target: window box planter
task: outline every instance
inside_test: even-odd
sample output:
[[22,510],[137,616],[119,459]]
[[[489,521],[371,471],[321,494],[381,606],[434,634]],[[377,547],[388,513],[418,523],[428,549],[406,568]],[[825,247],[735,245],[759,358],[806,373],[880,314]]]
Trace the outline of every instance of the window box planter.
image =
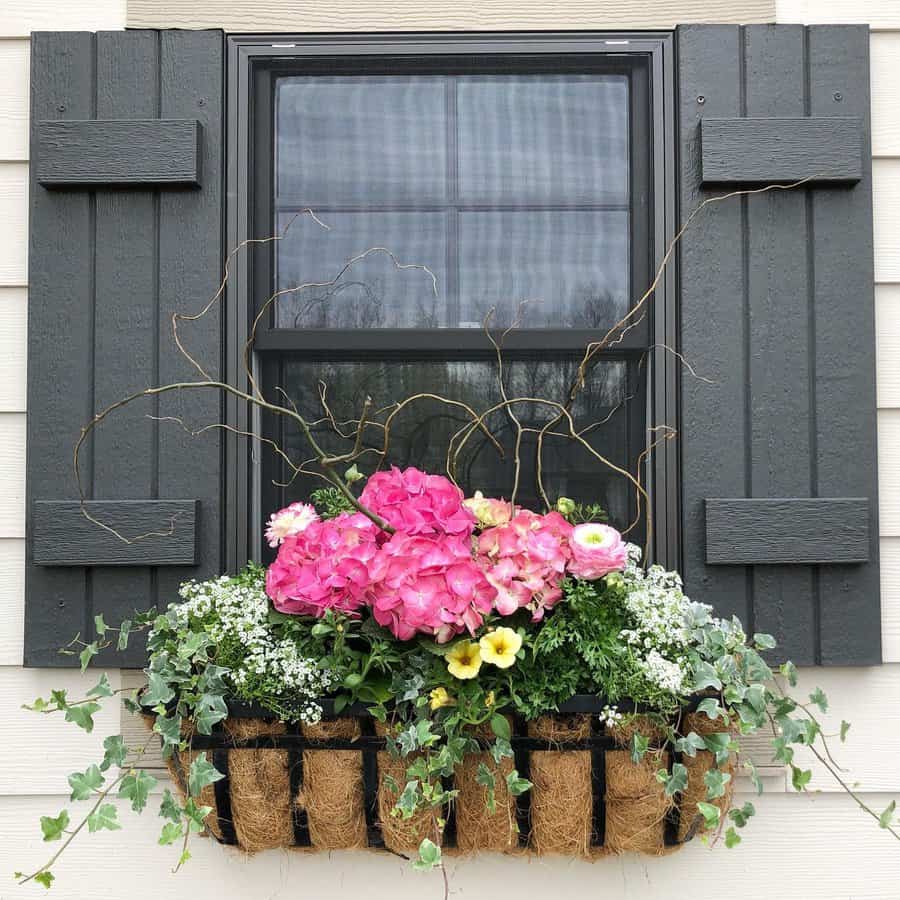
[[[703,775],[713,767],[713,754],[704,750],[691,757],[676,752],[659,729],[646,719],[636,717],[626,726],[605,727],[598,716],[605,703],[594,696],[578,695],[562,706],[559,714],[531,721],[511,720],[514,758],[496,765],[488,753],[470,754],[455,776],[456,802],[443,812],[446,820],[441,841],[446,853],[513,852],[593,857],[630,851],[658,855],[674,852],[703,829],[696,803],[707,798]],[[205,823],[216,841],[251,852],[290,847],[324,850],[372,848],[413,855],[423,837],[430,836],[431,824],[423,812],[405,820],[390,813],[398,799],[390,784],[404,785],[408,760],[393,757],[385,748],[385,727],[358,704],[335,716],[332,703],[323,701],[324,719],[313,726],[282,723],[259,704],[229,703],[229,717],[208,735],[192,734],[188,751],[173,754],[168,763],[173,781],[184,794],[188,766],[199,753],[208,752],[211,762],[226,777],[203,789],[201,803],[213,808]],[[476,779],[481,762],[502,774],[514,768],[534,786],[519,797],[511,797],[498,777],[495,812],[488,811],[486,792]],[[655,773],[680,761],[688,770],[688,785],[675,799],[667,797]],[[718,726],[704,714],[688,711],[681,722],[680,733],[716,731]],[[650,738],[651,750],[636,764],[628,747],[635,730]],[[731,799],[728,794],[714,802],[724,811]],[[733,759],[724,770],[734,772]]]

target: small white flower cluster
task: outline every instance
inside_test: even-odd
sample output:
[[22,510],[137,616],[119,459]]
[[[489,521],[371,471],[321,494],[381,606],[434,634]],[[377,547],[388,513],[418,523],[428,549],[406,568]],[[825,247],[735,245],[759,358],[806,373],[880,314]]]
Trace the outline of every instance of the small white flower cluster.
[[190,627],[191,623],[202,622],[205,631],[215,643],[236,642],[245,650],[240,666],[231,668],[227,676],[240,695],[251,685],[265,681],[279,694],[290,698],[291,706],[298,708],[301,721],[311,723],[320,720],[322,711],[316,700],[334,684],[331,673],[322,669],[314,659],[302,656],[295,642],[277,637],[268,622],[269,602],[262,585],[240,584],[226,576],[206,582],[186,582],[178,592],[185,602],[170,606],[169,613],[178,627]]
[[619,711],[617,706],[605,705],[598,715],[599,720],[610,725],[615,725],[620,724],[623,718],[623,714]]
[[655,564],[645,571],[640,566],[641,548],[628,544],[629,563],[622,575],[626,590],[625,607],[634,626],[622,631],[621,636],[633,649],[649,682],[667,692],[680,693],[687,689],[690,682],[690,666],[686,655],[691,646],[692,634],[689,613],[697,607],[683,592],[680,576]]

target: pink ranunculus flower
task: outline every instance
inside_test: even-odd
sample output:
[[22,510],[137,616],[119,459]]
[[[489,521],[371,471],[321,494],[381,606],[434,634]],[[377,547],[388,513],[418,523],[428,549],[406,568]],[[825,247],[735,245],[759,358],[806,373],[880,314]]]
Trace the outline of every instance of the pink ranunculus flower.
[[271,515],[268,521],[265,536],[270,547],[274,548],[280,545],[285,538],[297,535],[303,531],[312,523],[320,519],[313,505],[296,502]]
[[389,471],[378,472],[370,476],[359,498],[361,504],[383,518],[398,531],[413,535],[436,534],[471,535],[475,525],[475,516],[463,504],[463,492],[445,477],[425,473],[413,467],[401,470],[393,466]]
[[533,622],[541,620],[546,610],[555,605],[562,597],[561,585],[571,554],[568,543],[573,528],[562,516],[554,511],[543,516],[527,510],[519,510],[507,524],[485,530],[478,538],[477,555],[489,582],[496,591],[495,608],[502,615],[509,615],[522,607],[531,610]]
[[481,527],[492,527],[508,523],[512,517],[513,513],[511,504],[501,499],[488,498],[484,497],[481,491],[476,491],[472,497],[465,500],[463,505],[473,513]]
[[332,519],[312,522],[300,533],[286,537],[281,544],[276,560],[269,566],[266,577],[266,591],[276,609],[287,614],[322,616],[329,608],[354,615],[364,606],[371,581],[370,567],[378,549],[376,540],[379,530],[366,516],[358,513],[344,513]]
[[372,579],[368,601],[376,621],[402,640],[409,640],[417,634],[432,635],[440,644],[465,631],[475,632],[492,606],[494,592],[481,569],[472,558],[468,535],[423,534],[415,536],[398,530],[380,548],[370,568]]
[[596,523],[585,523],[575,527],[569,541],[572,557],[568,567],[571,574],[585,580],[596,580],[612,572],[624,570],[628,560],[627,547],[620,533],[615,529],[607,525]]

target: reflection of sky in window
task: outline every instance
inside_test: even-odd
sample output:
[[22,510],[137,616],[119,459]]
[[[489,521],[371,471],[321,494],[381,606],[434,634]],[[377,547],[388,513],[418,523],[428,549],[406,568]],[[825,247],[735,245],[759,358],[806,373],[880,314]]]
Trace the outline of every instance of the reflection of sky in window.
[[[374,411],[416,393],[431,392],[467,403],[480,414],[501,401],[493,362],[453,361],[405,363],[393,362],[303,362],[286,359],[282,386],[298,403],[301,413],[311,420],[319,419],[323,412],[309,386],[320,381],[327,386],[328,405],[339,422],[358,418],[366,397],[372,397]],[[571,496],[604,504],[614,521],[624,526],[632,513],[628,483],[570,440],[548,437],[544,455],[545,485],[550,496]],[[579,430],[600,422],[585,433],[591,444],[617,465],[629,467],[625,403],[629,391],[627,363],[606,360],[593,366],[572,412]],[[427,399],[419,401],[395,418],[391,432],[389,462],[401,466],[414,465],[433,472],[445,472],[446,451],[451,436],[469,421],[465,412]],[[503,459],[482,433],[474,432],[460,456],[457,475],[468,494],[477,489],[494,496],[507,495],[512,484],[514,430],[507,414],[498,411],[485,421],[507,453]],[[575,360],[510,361],[505,368],[508,397],[564,398],[578,368]],[[524,440],[520,502],[540,508],[535,476],[535,438],[532,434]],[[524,425],[539,428],[555,416],[552,407],[526,403],[516,405],[515,413]],[[349,447],[323,422],[316,435],[326,451],[343,452]],[[289,456],[300,459],[308,448],[302,435],[289,429],[284,444]],[[283,499],[302,499],[315,484],[298,478]],[[384,434],[374,426],[367,431],[368,446],[380,446]],[[360,468],[370,472],[377,460],[374,455],[360,459]],[[373,413],[373,420],[384,422],[387,412]]]
[[497,307],[496,324],[510,324],[520,300],[535,299],[521,323],[526,327],[608,327],[627,310],[629,288],[627,79],[623,76],[596,75],[500,76],[291,77],[279,79],[276,97],[277,227],[282,226],[297,207],[312,206],[332,229],[326,232],[307,222],[294,226],[277,251],[277,287],[332,279],[347,259],[373,246],[387,246],[405,262],[429,266],[437,277],[440,296],[434,299],[429,278],[416,270],[396,270],[385,257],[370,258],[345,275],[337,291],[320,289],[281,299],[276,320],[281,327],[479,327],[488,308]]

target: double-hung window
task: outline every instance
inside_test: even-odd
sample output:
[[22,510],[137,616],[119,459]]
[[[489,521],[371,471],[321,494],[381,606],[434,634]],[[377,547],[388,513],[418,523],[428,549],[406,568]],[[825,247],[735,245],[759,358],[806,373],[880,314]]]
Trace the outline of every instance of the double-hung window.
[[[464,491],[510,497],[535,509],[563,495],[602,505],[612,522],[639,542],[648,535],[648,509],[624,469],[645,485],[665,475],[646,453],[658,426],[666,422],[664,378],[653,352],[662,343],[664,286],[628,316],[650,282],[660,253],[663,199],[653,187],[663,118],[654,104],[654,62],[659,76],[658,44],[563,38],[520,41],[317,42],[272,48],[250,68],[245,88],[251,109],[249,143],[245,238],[280,238],[254,246],[246,285],[249,320],[258,315],[254,360],[263,395],[296,404],[325,449],[339,454],[351,447],[362,411],[368,409],[359,469],[372,472],[386,443],[386,463],[444,473],[448,463]],[[296,465],[310,458],[309,445],[288,419],[264,416],[258,424],[265,438],[253,458],[254,516],[307,496],[322,481],[293,467],[266,442],[274,441]],[[572,427],[610,466],[565,434]],[[607,335],[608,343],[584,363],[586,347]],[[485,415],[483,429],[466,429],[473,414]],[[502,365],[486,329],[502,347]],[[395,415],[396,403],[419,396]]]

